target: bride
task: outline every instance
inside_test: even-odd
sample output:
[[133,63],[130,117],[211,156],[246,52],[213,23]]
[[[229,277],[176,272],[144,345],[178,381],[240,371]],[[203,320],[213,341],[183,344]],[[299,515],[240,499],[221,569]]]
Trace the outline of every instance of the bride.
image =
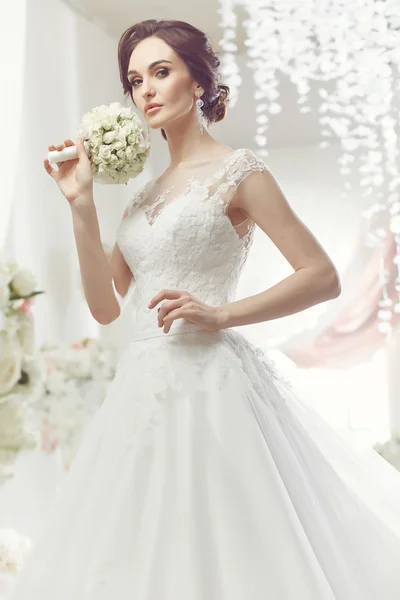
[[[93,316],[102,324],[112,323],[120,314],[120,300],[134,281],[134,290],[126,310],[134,306],[136,315],[129,346],[123,354],[103,405],[91,422],[41,539],[22,573],[12,597],[16,600],[392,600],[400,598],[400,475],[371,449],[363,456],[345,443],[312,409],[304,405],[266,357],[237,330],[240,326],[282,317],[339,296],[341,286],[334,265],[314,236],[295,214],[266,164],[247,148],[231,149],[211,136],[207,127],[225,117],[230,89],[219,83],[219,60],[206,35],[186,22],[150,20],[131,26],[120,38],[118,56],[122,86],[152,129],[161,129],[171,159],[167,170],[138,189],[125,210],[110,260],[106,257],[100,239],[89,160],[79,140],[77,160],[60,163],[57,171],[45,160],[45,168],[69,203],[86,299]],[[273,287],[252,297],[234,300],[238,279],[250,252],[256,226],[265,231],[292,266],[294,273]],[[48,146],[58,150],[75,142],[67,138],[63,144]]]

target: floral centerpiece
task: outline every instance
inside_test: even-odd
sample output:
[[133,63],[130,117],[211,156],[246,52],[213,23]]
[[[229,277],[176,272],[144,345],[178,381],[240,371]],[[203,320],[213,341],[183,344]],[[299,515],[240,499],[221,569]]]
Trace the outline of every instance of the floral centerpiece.
[[390,439],[384,442],[379,442],[375,444],[373,448],[384,458],[393,466],[400,471],[400,435],[393,435]]
[[14,574],[20,572],[29,553],[32,547],[32,544],[30,539],[24,536],[19,535],[14,529],[4,529],[0,531],[0,573],[10,573]]
[[31,409],[35,399],[41,395],[45,374],[43,361],[37,355],[35,349],[34,326],[32,308],[34,297],[44,292],[36,291],[36,281],[32,272],[27,269],[21,269],[16,262],[9,260],[0,255],[0,481],[5,480],[12,476],[11,468],[16,458],[21,452],[31,450],[36,447],[38,440],[30,420]]
[[30,538],[21,535],[12,528],[0,530],[0,598],[9,598],[17,580],[19,574],[24,567],[27,559],[33,547]]
[[68,471],[79,447],[85,427],[103,403],[109,384],[114,377],[116,365],[116,355],[115,350],[94,339],[88,338],[73,344],[46,345],[41,348],[41,355],[46,365],[47,374],[44,393],[36,405],[36,416],[41,438],[41,448],[45,453],[57,452],[63,468]]

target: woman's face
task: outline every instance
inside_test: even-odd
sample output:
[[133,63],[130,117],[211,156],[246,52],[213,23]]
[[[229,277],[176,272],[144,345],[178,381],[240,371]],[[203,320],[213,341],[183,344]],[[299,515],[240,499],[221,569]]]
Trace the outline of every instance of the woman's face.
[[[133,51],[130,58],[127,77],[131,85],[131,93],[132,99],[137,108],[143,113],[150,127],[155,129],[162,128],[174,121],[188,114],[192,109],[195,99],[195,91],[199,89],[203,91],[192,79],[185,63],[166,42],[156,37],[149,37],[139,43]],[[154,102],[163,106],[153,111],[145,112],[146,104]]]

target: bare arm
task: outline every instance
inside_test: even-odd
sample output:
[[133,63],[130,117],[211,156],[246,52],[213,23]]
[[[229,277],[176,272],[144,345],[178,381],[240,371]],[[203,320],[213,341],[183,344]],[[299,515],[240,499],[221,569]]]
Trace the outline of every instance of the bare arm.
[[[124,296],[128,289],[132,275],[116,244],[111,259],[106,255],[101,240],[96,209],[93,197],[93,177],[90,162],[83,145],[83,140],[78,138],[76,144],[78,155],[76,159],[57,163],[57,171],[49,162],[47,158],[44,159],[44,167],[47,173],[52,177],[67,200],[71,210],[76,244],[85,296],[92,315],[101,324],[108,324],[115,320],[121,312],[118,299],[114,291],[113,280],[117,293]],[[72,139],[66,138],[63,144],[49,145],[48,150],[62,150],[66,147],[75,145]]]
[[307,308],[338,296],[341,292],[340,281],[334,264],[314,236],[293,211],[273,175],[268,171],[257,171],[251,173],[240,185],[231,205],[244,211],[269,237],[294,269],[294,273],[262,293],[222,306],[221,311],[224,327],[233,327],[275,319],[299,312]]
[[70,205],[72,216],[74,232],[84,290],[86,300],[92,315],[98,322],[104,325],[108,324],[115,320],[120,314],[120,307],[113,288],[112,281],[113,276],[111,264],[108,260],[102,245],[96,209],[92,193],[85,196],[77,198]]
[[[128,291],[131,283],[134,279],[133,275],[122,254],[117,243],[116,242],[111,254],[108,258],[110,265],[116,290],[120,296],[124,297]],[[128,211],[125,209],[122,219],[126,217]]]

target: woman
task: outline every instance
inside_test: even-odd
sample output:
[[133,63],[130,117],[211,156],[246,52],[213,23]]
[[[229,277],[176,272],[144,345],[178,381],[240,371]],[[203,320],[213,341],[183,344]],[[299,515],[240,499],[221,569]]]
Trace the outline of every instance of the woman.
[[[310,409],[301,403],[264,355],[233,327],[281,317],[338,296],[340,285],[336,270],[319,243],[292,210],[268,167],[249,150],[227,148],[210,135],[206,126],[224,118],[230,90],[219,82],[219,61],[206,35],[185,22],[148,20],[130,27],[119,40],[119,66],[123,87],[152,129],[160,128],[172,158],[165,172],[139,189],[125,211],[109,262],[102,248],[93,197],[91,167],[80,141],[78,159],[61,164],[56,172],[45,159],[45,167],[69,202],[86,298],[94,318],[106,325],[120,315],[118,296],[125,295],[134,277],[135,327],[104,404],[91,423],[70,472],[46,532],[23,573],[14,598],[30,600],[267,600],[397,600],[400,593],[400,475],[372,450],[364,458],[351,449]],[[248,298],[233,300],[239,275],[248,255],[256,225],[268,235],[291,264],[295,272],[269,290]],[[48,149],[63,149],[64,143]]]

